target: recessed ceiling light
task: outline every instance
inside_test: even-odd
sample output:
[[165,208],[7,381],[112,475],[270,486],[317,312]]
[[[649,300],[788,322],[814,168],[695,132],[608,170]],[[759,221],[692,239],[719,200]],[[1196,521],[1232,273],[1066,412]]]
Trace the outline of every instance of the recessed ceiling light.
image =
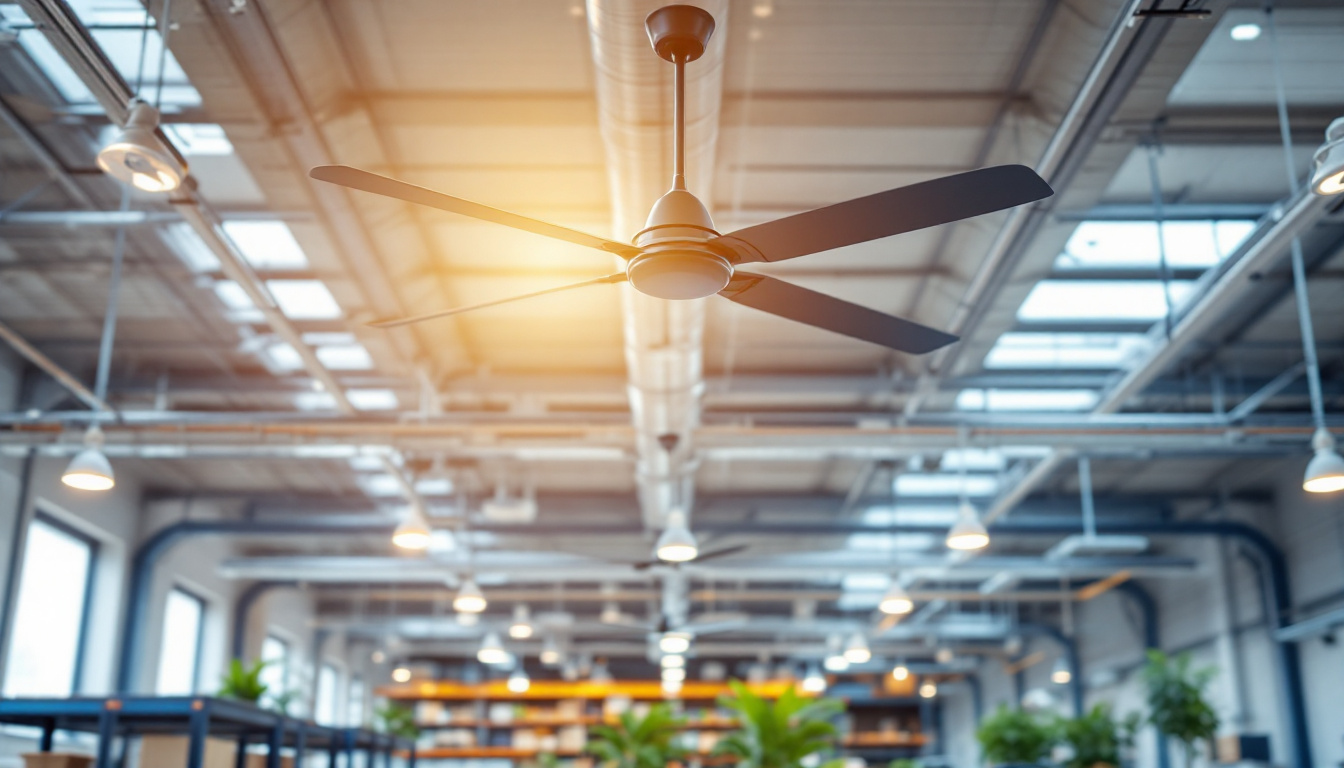
[[1245,23],[1233,26],[1230,31],[1230,35],[1233,40],[1240,41],[1251,41],[1256,39],[1261,35],[1262,29],[1259,24],[1251,23]]

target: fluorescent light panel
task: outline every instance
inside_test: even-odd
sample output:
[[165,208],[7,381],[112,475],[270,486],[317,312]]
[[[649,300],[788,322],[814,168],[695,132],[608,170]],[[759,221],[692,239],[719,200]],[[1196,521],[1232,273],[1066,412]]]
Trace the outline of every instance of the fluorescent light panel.
[[956,409],[964,411],[1054,411],[1075,412],[1089,410],[1099,401],[1099,393],[1094,389],[965,389],[958,393],[956,400]]
[[998,477],[988,475],[937,473],[909,474],[898,475],[894,482],[894,491],[899,496],[960,496],[963,492],[970,496],[987,496],[996,493],[999,487]]

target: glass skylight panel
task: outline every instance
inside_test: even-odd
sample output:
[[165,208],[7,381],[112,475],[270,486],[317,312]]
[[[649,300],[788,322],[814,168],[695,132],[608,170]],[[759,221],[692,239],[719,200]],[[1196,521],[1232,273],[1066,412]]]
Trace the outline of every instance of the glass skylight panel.
[[359,485],[368,495],[376,497],[394,497],[402,495],[402,486],[396,478],[389,474],[361,476],[358,480]]
[[1006,459],[1001,451],[989,449],[968,448],[950,450],[943,453],[940,463],[940,467],[943,471],[952,472],[964,469],[971,472],[980,471],[1001,471],[1006,465]]
[[151,25],[148,31],[140,29],[147,21],[144,7],[133,0],[69,0],[79,19],[89,28],[90,33],[125,80],[134,87],[140,82],[139,95],[150,103],[156,103],[160,94],[158,86],[161,55],[163,60],[163,86],[161,90],[161,102],[164,108],[200,105],[201,99],[171,52],[162,57],[163,42],[160,32]]
[[846,548],[857,551],[872,552],[914,552],[927,551],[939,543],[939,538],[929,534],[913,533],[892,534],[874,532],[850,534],[846,539]]
[[188,267],[194,273],[214,272],[220,269],[219,260],[191,226],[184,222],[177,222],[168,225],[160,230],[160,235],[173,251]]
[[903,474],[896,477],[894,483],[894,491],[899,496],[946,496],[955,497],[964,494],[970,496],[987,496],[996,493],[999,487],[998,477],[991,475],[985,475],[941,473],[927,473],[925,474]]
[[186,156],[219,156],[233,154],[233,146],[228,139],[222,126],[215,124],[201,124],[171,123],[163,126],[165,132],[179,151]]
[[322,365],[331,370],[365,370],[373,368],[373,361],[367,349],[362,344],[353,344],[320,346],[316,348],[315,353]]
[[279,308],[291,319],[332,319],[341,317],[341,310],[334,297],[323,283],[317,280],[269,280],[267,285]]
[[[73,69],[68,65],[41,31],[36,29],[24,29],[19,32],[18,39],[19,43],[42,71],[62,98],[73,104],[82,104],[91,103],[96,100]],[[16,20],[7,8],[5,14],[6,20]]]
[[1037,333],[1012,332],[1002,335],[986,357],[984,364],[986,368],[997,369],[1063,368],[1079,369],[1104,369],[1128,367],[1148,350],[1149,342],[1145,334],[1061,333]]
[[302,358],[296,349],[288,343],[281,342],[269,345],[263,352],[263,359],[268,369],[273,372],[282,373],[302,369],[304,366]]
[[263,314],[256,307],[241,286],[235,281],[215,281],[213,288],[216,295],[229,311],[229,319],[234,322],[244,323],[259,322],[264,319]]
[[[1166,316],[1168,310],[1161,280],[1132,280],[1116,281],[1094,280],[1043,280],[1035,286],[1019,310],[1018,319],[1026,321],[1061,321],[1084,322],[1126,321],[1145,322],[1158,320]],[[1193,286],[1191,281],[1174,281],[1168,284],[1173,308],[1178,308]]]
[[894,508],[886,505],[870,507],[862,513],[862,522],[867,525],[950,525],[956,520],[958,508],[950,504],[921,505],[900,504]]
[[1099,400],[1099,392],[1089,389],[965,389],[957,394],[956,409],[966,411],[1067,411],[1072,412],[1090,410]]
[[[1153,221],[1085,221],[1079,225],[1056,261],[1055,267],[1062,270],[1074,268],[1157,268],[1161,262],[1158,246],[1158,224]],[[1167,264],[1174,268],[1206,268],[1216,265],[1233,252],[1254,228],[1254,222],[1237,220],[1225,221],[1167,221],[1161,226]]]
[[389,389],[351,389],[346,391],[346,397],[354,408],[361,410],[387,410],[396,409],[399,404],[395,393]]
[[287,225],[278,221],[235,220],[223,222],[223,229],[249,263],[258,270],[277,269],[305,269],[308,265],[307,258]]
[[452,480],[446,477],[435,477],[433,478],[423,478],[416,481],[414,485],[415,490],[422,495],[431,496],[447,496],[452,494],[454,490],[454,486]]

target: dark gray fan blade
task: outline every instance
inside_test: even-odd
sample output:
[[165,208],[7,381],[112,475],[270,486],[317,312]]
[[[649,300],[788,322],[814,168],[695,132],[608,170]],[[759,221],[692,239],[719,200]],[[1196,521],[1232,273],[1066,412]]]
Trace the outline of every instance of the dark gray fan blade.
[[718,558],[727,557],[745,550],[749,548],[749,545],[736,545],[700,554],[688,563],[698,563]]
[[957,341],[958,337],[913,322],[888,315],[767,276],[738,272],[719,295],[737,303],[792,320],[911,354],[925,354]]
[[1004,165],[967,172],[870,195],[729,233],[710,242],[732,249],[739,263],[780,261],[960,220],[1040,200],[1053,194],[1052,188],[1031,169],[1020,165]]
[[627,278],[626,273],[617,273],[585,281],[549,288],[529,293],[486,302],[408,317],[379,320],[368,323],[369,327],[382,328],[393,328],[500,305],[517,301],[594,285],[624,282]]
[[372,193],[466,216],[616,254],[628,259],[642,252],[636,247],[519,215],[348,166],[333,165],[316,167],[310,170],[310,178],[357,190]]

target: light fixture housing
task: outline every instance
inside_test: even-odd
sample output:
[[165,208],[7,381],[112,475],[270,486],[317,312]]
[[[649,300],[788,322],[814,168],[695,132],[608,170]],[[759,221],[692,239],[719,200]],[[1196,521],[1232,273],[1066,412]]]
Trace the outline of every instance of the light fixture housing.
[[919,696],[926,699],[931,699],[937,696],[938,690],[937,684],[931,680],[925,680],[920,686],[918,690]]
[[842,654],[830,654],[823,660],[823,666],[827,671],[834,672],[843,672],[849,669],[850,663],[846,657]]
[[530,687],[530,679],[523,668],[519,666],[512,671],[507,680],[507,687],[510,692],[517,694],[526,693]]
[[846,661],[851,664],[862,664],[867,662],[871,659],[872,655],[866,639],[862,633],[855,632],[850,638],[846,644],[843,655]]
[[685,632],[669,631],[662,634],[659,638],[659,650],[664,654],[669,654],[676,655],[683,654],[689,650],[691,642],[691,635]]
[[395,546],[410,551],[422,551],[427,550],[431,542],[431,531],[426,518],[422,511],[417,505],[413,504],[402,521],[397,526],[392,535],[392,541]]
[[677,668],[685,668],[686,664],[686,658],[679,654],[664,654],[660,660],[660,665],[662,669]]
[[560,664],[564,658],[558,643],[553,636],[547,636],[544,641],[542,649],[539,655],[539,660],[543,665],[552,666]]
[[1317,151],[1314,156],[1314,169],[1310,184],[1311,189],[1316,195],[1329,196],[1344,194],[1344,116],[1334,120],[1326,130],[1326,141]]
[[680,510],[673,510],[667,514],[667,526],[657,540],[655,554],[658,559],[667,562],[685,562],[695,559],[698,554],[698,545],[694,536],[689,529],[685,512]]
[[804,691],[810,693],[821,693],[825,691],[827,687],[827,681],[820,669],[815,665],[811,665],[802,680],[801,686]]
[[687,671],[683,668],[673,667],[666,667],[661,670],[661,679],[664,681],[670,681],[681,682],[685,680]]
[[509,636],[514,639],[529,639],[534,633],[534,628],[530,620],[530,612],[528,606],[524,604],[520,604],[515,606],[513,614],[513,621],[508,630]]
[[159,124],[159,111],[152,106],[138,99],[131,102],[129,115],[125,125],[110,142],[101,149],[97,156],[97,163],[102,170],[122,183],[147,192],[169,192],[180,187],[185,176],[185,170],[174,155],[154,133]]
[[1072,672],[1066,660],[1062,656],[1056,660],[1051,672],[1050,678],[1053,683],[1060,685],[1068,684],[1072,679]]
[[83,440],[85,447],[75,455],[61,477],[62,483],[71,488],[90,491],[104,491],[112,489],[115,485],[115,476],[112,468],[102,449],[104,438],[102,431],[96,424],[86,430]]
[[1334,437],[1326,430],[1320,427],[1313,436],[1312,443],[1315,453],[1307,466],[1302,487],[1308,493],[1332,493],[1344,490],[1344,459],[1336,450]]
[[403,665],[399,665],[391,671],[391,678],[394,682],[401,683],[405,683],[410,681],[412,677],[412,673],[408,666]]
[[1261,36],[1262,30],[1261,25],[1254,23],[1242,23],[1232,27],[1230,31],[1230,36],[1233,40],[1241,42],[1247,42],[1255,40]]
[[486,608],[488,602],[472,577],[463,581],[454,598],[453,603],[454,610],[460,613],[482,613]]
[[973,506],[963,501],[960,508],[957,520],[949,530],[945,542],[948,549],[963,551],[970,551],[982,549],[988,546],[990,539],[986,528],[980,520],[977,512]]
[[674,696],[680,693],[683,687],[683,681],[663,679],[661,682],[661,688],[664,694],[670,696]]
[[906,615],[913,611],[913,603],[905,589],[897,579],[893,577],[891,584],[879,604],[879,609],[882,613],[890,615]]
[[511,654],[504,648],[497,632],[487,632],[477,653],[477,660],[483,664],[496,665],[507,663],[511,658]]
[[897,681],[906,681],[910,676],[910,669],[903,663],[899,663],[892,669],[891,674],[892,678]]

